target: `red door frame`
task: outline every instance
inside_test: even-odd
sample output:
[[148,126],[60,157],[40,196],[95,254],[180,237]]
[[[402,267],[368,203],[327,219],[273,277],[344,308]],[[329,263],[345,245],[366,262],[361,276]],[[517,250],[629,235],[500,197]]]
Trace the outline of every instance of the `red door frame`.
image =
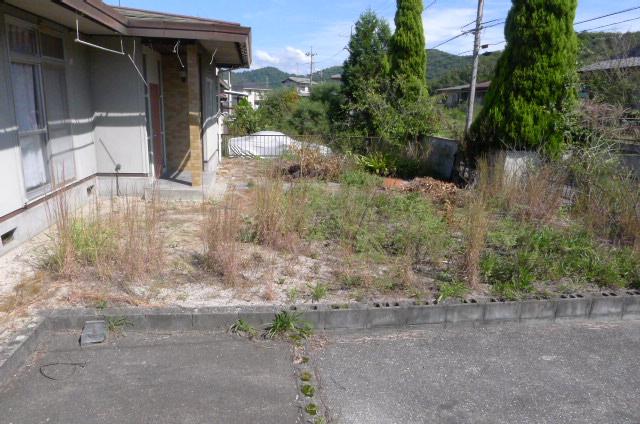
[[162,137],[162,123],[160,85],[153,83],[149,83],[149,95],[151,118],[151,126],[153,150],[155,177],[160,178],[165,167],[164,158],[164,147]]

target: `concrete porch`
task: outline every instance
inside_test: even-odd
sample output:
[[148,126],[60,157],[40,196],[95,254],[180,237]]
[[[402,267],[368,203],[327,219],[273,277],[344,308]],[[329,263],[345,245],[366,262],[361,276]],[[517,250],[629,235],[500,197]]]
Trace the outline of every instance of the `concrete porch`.
[[220,198],[224,195],[225,189],[225,185],[217,184],[216,171],[204,171],[201,176],[202,184],[198,186],[193,184],[193,174],[189,171],[185,170],[170,178],[161,178],[147,184],[144,191],[144,195],[146,199],[151,198],[154,194],[163,200],[180,201],[201,201]]

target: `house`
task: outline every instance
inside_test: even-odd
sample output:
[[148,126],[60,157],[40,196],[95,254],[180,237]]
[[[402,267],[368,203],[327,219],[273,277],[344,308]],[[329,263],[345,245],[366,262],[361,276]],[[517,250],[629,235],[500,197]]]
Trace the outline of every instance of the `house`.
[[330,76],[331,81],[342,82],[342,74],[334,74]]
[[258,109],[260,105],[265,98],[272,90],[269,84],[251,83],[244,83],[246,84],[241,84],[236,87],[237,90],[246,94],[246,97],[248,101],[254,109]]
[[247,99],[254,109],[258,109],[265,98],[268,94],[268,93],[272,91],[270,88],[260,87],[246,87],[242,90],[248,95]]
[[281,83],[287,87],[295,87],[297,91],[298,95],[305,97],[310,96],[310,91],[311,93],[310,87],[318,83],[309,79],[310,78],[290,76]]
[[[447,107],[456,107],[459,105],[468,103],[470,88],[470,84],[466,84],[457,86],[447,87],[436,90],[436,93],[444,96],[443,101]],[[476,97],[475,104],[480,105],[484,102],[484,97],[489,88],[491,81],[486,81],[476,84]]]
[[596,97],[607,103],[614,104],[619,104],[626,108],[636,110],[640,110],[640,57],[627,57],[600,61],[580,68],[579,71],[583,85],[580,95],[584,98],[592,98]]
[[112,194],[124,189],[130,194],[142,194],[153,182],[168,178],[178,178],[194,190],[203,185],[203,177],[215,171],[220,158],[219,68],[249,67],[251,62],[251,29],[235,23],[111,6],[99,0],[0,0],[0,154],[0,254],[47,227],[47,200],[63,190],[76,207],[87,201],[91,193]]

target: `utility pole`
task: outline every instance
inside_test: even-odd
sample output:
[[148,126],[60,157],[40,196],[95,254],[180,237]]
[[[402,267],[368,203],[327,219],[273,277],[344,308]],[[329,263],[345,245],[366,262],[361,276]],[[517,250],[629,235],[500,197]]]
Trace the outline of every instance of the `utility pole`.
[[478,0],[477,17],[474,38],[473,63],[470,87],[468,108],[465,131],[468,131],[473,121],[476,88],[480,46],[480,33],[482,28],[483,12],[484,0]]
[[310,65],[309,84],[309,90],[311,90],[311,87],[313,79],[313,60],[314,56],[318,56],[316,55],[318,54],[313,52],[313,47],[311,47],[310,51],[306,52],[306,56],[310,58]]

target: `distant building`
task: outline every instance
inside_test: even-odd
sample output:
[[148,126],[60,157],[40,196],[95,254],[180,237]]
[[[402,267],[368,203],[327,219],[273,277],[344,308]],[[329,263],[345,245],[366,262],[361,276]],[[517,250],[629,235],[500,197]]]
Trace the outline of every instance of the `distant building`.
[[577,71],[581,74],[582,88],[580,95],[583,99],[596,97],[607,103],[614,104],[619,104],[626,108],[640,110],[640,57],[629,57],[600,61],[581,68]]
[[246,87],[243,91],[248,94],[247,98],[249,102],[252,106],[255,109],[259,108],[266,95],[272,90],[268,88]]
[[243,83],[245,84],[240,84],[234,87],[236,91],[245,93],[248,101],[252,106],[255,109],[259,108],[262,102],[268,93],[272,91],[272,88],[268,84],[248,83]]
[[296,77],[292,76],[282,81],[282,85],[289,87],[295,87],[299,95],[304,97],[309,96],[311,91],[310,89],[311,85],[315,85],[318,83],[314,81],[311,83],[309,78],[301,77]]
[[334,74],[330,76],[330,79],[333,81],[342,82],[342,75],[340,74]]
[[640,57],[629,57],[627,58],[623,58],[600,61],[587,66],[585,66],[579,69],[579,73],[585,73],[601,71],[617,70],[621,69],[640,68]]
[[[470,84],[465,84],[457,86],[447,87],[436,90],[437,95],[438,94],[444,95],[444,104],[448,107],[455,107],[459,105],[468,103],[470,88]],[[486,82],[481,82],[476,85],[476,94],[475,103],[478,105],[482,105],[484,101],[484,97],[490,86],[491,81],[484,81]]]

